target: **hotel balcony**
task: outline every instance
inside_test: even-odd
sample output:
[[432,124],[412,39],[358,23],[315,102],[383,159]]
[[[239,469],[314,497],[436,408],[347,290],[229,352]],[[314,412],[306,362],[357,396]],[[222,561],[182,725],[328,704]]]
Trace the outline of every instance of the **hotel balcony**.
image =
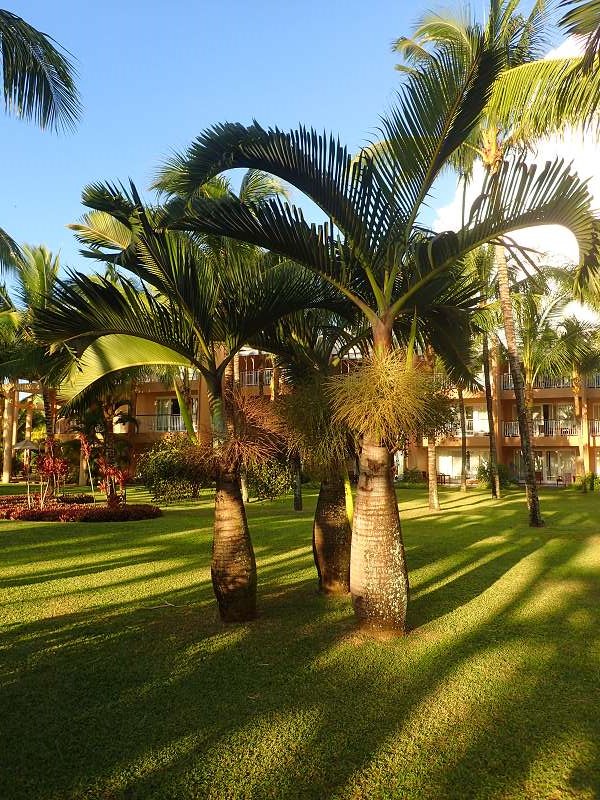
[[600,436],[600,420],[595,419],[588,421],[589,431],[590,436]]
[[[154,433],[161,434],[183,432],[187,431],[186,430],[182,415],[158,414],[151,415],[136,415],[137,426],[132,426],[133,431],[142,434]],[[198,429],[194,420],[194,430]]]
[[262,381],[264,386],[269,387],[272,377],[273,370],[269,367],[264,369],[247,371],[240,372],[240,381],[242,386],[260,386],[260,377],[262,373]]
[[[580,434],[580,427],[579,423],[572,421],[551,420],[537,421],[533,423],[533,438],[551,438],[577,436]],[[503,422],[503,432],[505,439],[516,439],[520,437],[518,421]]]
[[[558,390],[571,389],[573,385],[573,378],[569,376],[547,377],[539,376],[534,381],[533,388],[545,390]],[[502,390],[513,390],[514,388],[511,373],[504,373],[502,376]],[[600,388],[600,379],[599,381],[598,388]]]

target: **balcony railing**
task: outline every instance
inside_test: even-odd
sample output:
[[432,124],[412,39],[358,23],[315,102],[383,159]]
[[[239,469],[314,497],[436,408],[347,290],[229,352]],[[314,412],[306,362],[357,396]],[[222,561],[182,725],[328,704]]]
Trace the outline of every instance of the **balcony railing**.
[[[467,437],[484,437],[489,435],[489,431],[481,428],[479,426],[475,428],[473,420],[466,420],[466,430],[465,432]],[[454,438],[460,438],[461,434],[461,427],[459,423],[451,427],[448,434]]]
[[600,373],[598,374],[591,375],[587,377],[586,382],[588,388],[596,389],[600,389]]
[[[579,426],[577,422],[573,421],[549,420],[533,422],[533,434],[534,438],[577,435],[579,432]],[[519,425],[517,421],[511,421],[509,422],[504,422],[504,437],[519,437]]]
[[[156,414],[152,415],[136,415],[136,419],[138,424],[137,431],[141,433],[154,432],[160,433],[185,432],[186,428],[183,419],[181,415]],[[195,420],[193,420],[194,430],[197,429]]]
[[263,385],[268,386],[270,385],[272,377],[273,368],[266,368],[261,370],[257,370],[245,371],[240,373],[240,379],[242,386],[259,386],[260,382],[260,376],[262,376]]
[[589,431],[590,435],[596,436],[600,436],[600,420],[589,420]]
[[[568,376],[549,377],[539,376],[534,380],[533,387],[535,389],[565,389],[572,388],[572,377]],[[514,388],[511,373],[504,373],[502,376],[502,390],[511,390]]]

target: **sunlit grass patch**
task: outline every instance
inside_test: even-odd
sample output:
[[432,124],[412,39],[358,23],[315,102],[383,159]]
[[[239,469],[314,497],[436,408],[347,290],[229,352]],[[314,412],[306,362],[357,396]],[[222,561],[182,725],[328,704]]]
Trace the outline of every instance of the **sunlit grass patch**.
[[211,503],[208,491],[198,503],[168,506],[164,517],[144,522],[103,525],[0,523],[0,620],[4,628],[0,640],[0,797],[15,800],[193,800],[235,798],[436,800],[443,798],[590,800],[600,793],[600,723],[598,714],[600,661],[600,495],[561,490],[542,492],[546,528],[528,529],[522,492],[514,492],[497,503],[476,489],[466,495],[442,488],[443,515],[429,515],[423,491],[403,490],[399,496],[412,588],[408,637],[377,642],[355,631],[349,600],[318,596],[311,550],[311,528],[316,492],[308,489],[303,513],[291,511],[292,498],[249,504],[248,513],[259,568],[259,619],[241,626],[224,627],[218,620],[210,583]]

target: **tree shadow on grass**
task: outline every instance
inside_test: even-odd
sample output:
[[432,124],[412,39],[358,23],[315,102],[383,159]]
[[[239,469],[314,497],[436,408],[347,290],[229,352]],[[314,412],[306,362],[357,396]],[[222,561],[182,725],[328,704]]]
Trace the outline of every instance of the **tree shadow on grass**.
[[[583,703],[597,692],[598,572],[581,561],[589,539],[531,535],[522,541],[508,531],[490,542],[489,532],[457,527],[458,563],[447,565],[452,543],[438,539],[438,557],[444,565],[423,581],[413,612],[423,625],[408,637],[390,642],[373,641],[355,633],[348,601],[319,597],[313,578],[302,579],[312,559],[300,540],[291,556],[276,547],[269,553],[268,530],[258,540],[268,554],[261,566],[261,616],[254,624],[225,628],[217,621],[208,580],[167,594],[147,594],[140,600],[15,626],[5,638],[0,694],[4,740],[0,797],[34,800],[167,800],[242,798],[438,798],[555,797],[590,796],[598,772],[598,715],[584,712]],[[414,569],[435,565],[435,541],[425,540],[417,525],[406,524]],[[577,739],[585,758],[574,769],[544,761],[549,750],[559,758],[563,744],[560,732]],[[299,576],[286,587],[279,584],[291,572]],[[558,579],[567,564],[571,583]],[[541,776],[535,786],[526,784],[538,770]]]

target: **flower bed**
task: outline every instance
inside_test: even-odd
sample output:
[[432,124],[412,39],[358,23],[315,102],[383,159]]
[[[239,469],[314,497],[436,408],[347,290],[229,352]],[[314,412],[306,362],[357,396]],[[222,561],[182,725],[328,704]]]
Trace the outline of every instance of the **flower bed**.
[[62,504],[54,502],[41,509],[37,507],[29,508],[20,496],[18,502],[0,505],[0,519],[7,519],[27,521],[91,522],[116,522],[141,520],[154,518],[162,515],[161,510],[156,506],[148,504],[132,504],[122,505],[111,508],[105,505],[85,503],[72,503]]

